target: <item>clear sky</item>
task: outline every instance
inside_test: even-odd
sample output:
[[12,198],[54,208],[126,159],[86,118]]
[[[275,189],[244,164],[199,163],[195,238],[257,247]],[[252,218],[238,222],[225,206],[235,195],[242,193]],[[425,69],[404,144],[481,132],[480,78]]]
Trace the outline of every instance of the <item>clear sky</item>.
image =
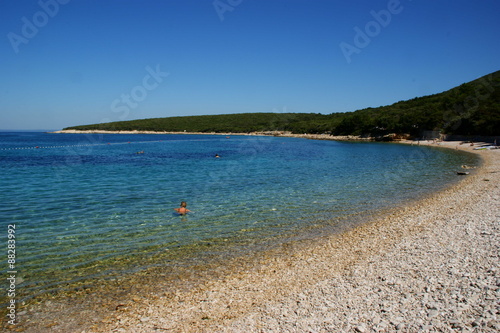
[[351,0],[347,1],[321,0],[85,0],[0,0],[0,129],[60,129],[68,126],[157,117],[254,112],[307,112],[328,114],[384,105],[411,98],[441,92],[500,69],[500,2],[496,0],[389,0]]

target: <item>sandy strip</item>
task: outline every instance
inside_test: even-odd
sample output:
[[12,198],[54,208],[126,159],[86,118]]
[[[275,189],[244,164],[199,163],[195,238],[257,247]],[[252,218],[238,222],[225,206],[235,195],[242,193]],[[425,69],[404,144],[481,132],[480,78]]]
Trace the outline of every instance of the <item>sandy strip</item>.
[[128,134],[178,134],[191,135],[195,134],[200,135],[226,135],[224,136],[233,135],[264,135],[264,133],[257,132],[251,133],[234,133],[230,132],[226,133],[217,132],[184,132],[162,131],[149,131],[129,130],[131,131],[123,130],[116,131],[102,130],[58,130],[60,131],[49,132],[55,134]]
[[[458,184],[405,207],[394,209],[366,224],[340,235],[325,237],[305,246],[288,245],[287,256],[268,253],[253,265],[245,265],[218,279],[208,281],[194,290],[171,293],[156,292],[131,298],[127,303],[99,313],[74,312],[67,308],[63,310],[53,305],[27,310],[31,320],[17,327],[28,332],[368,332],[384,331],[421,332],[435,331],[500,332],[500,224],[500,150],[474,151],[483,158],[484,164]],[[470,146],[446,142],[439,145],[472,151]],[[49,318],[50,306],[65,316]]]

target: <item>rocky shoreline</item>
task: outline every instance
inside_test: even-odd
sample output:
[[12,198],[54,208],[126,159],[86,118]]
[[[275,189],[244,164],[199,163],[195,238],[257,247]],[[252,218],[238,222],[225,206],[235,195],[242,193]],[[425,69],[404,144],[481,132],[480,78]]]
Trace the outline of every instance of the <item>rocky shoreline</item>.
[[[59,134],[141,134],[163,134],[206,135],[217,135],[230,136],[234,135],[255,136],[291,137],[318,140],[351,141],[370,142],[370,141],[393,142],[403,142],[403,143],[411,141],[410,136],[406,134],[400,135],[394,133],[376,137],[365,135],[349,135],[335,136],[328,134],[296,134],[284,131],[265,131],[244,133],[226,132],[186,132],[154,131],[132,130],[126,131],[122,130],[118,131],[98,130],[73,130],[68,129],[51,132],[48,133]],[[433,143],[445,141],[458,142],[458,141],[447,140],[445,135],[442,139],[437,139],[412,140],[415,142],[423,142],[432,141]],[[478,136],[490,142],[494,142],[497,137],[484,137]],[[470,139],[462,139],[466,141]]]
[[373,141],[376,139],[372,137],[355,136],[353,135],[341,136],[333,136],[329,134],[293,134],[288,132],[276,131],[268,131],[244,133],[222,132],[180,132],[158,131],[143,131],[135,130],[125,131],[121,130],[119,131],[97,130],[59,130],[61,131],[48,132],[55,134],[175,134],[194,135],[192,134],[201,135],[218,135],[229,136],[233,135],[258,136],[268,136],[291,137],[312,139],[319,140],[328,140],[351,141]]
[[[203,283],[193,290],[171,293],[153,292],[144,294],[97,313],[79,311],[52,303],[27,310],[28,321],[16,328],[28,332],[329,332],[500,332],[500,204],[500,150],[474,151],[483,158],[484,164],[456,185],[406,206],[393,209],[365,224],[340,235],[325,237],[304,246],[289,245],[285,252],[269,253],[254,264],[232,269],[231,273]],[[457,143],[443,142],[440,146],[474,152],[471,146]]]

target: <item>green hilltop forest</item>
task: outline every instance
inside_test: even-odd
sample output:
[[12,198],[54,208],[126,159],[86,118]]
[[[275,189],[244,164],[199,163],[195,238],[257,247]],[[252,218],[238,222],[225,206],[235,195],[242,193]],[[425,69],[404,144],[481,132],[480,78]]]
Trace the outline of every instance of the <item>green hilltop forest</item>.
[[274,131],[287,131],[298,134],[307,133],[311,134],[328,133],[335,135],[363,135],[376,137],[391,133],[408,134],[414,137],[419,137],[426,131],[438,131],[444,134],[471,136],[479,135],[486,136],[500,136],[500,70],[441,93],[397,102],[391,105],[364,109],[352,112],[325,114],[305,113],[253,113],[155,118],[69,127],[64,129],[87,130],[108,130],[112,131],[127,130],[190,132],[240,133]]

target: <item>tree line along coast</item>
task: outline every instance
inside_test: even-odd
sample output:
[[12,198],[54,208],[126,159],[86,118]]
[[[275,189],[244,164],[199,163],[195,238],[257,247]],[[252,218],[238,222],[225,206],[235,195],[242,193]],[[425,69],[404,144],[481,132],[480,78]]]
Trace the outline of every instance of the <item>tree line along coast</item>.
[[469,138],[500,136],[500,70],[444,92],[397,102],[391,105],[368,108],[351,112],[325,114],[313,113],[251,113],[172,117],[144,119],[67,127],[62,131],[132,131],[210,133],[272,133],[287,132],[291,134],[328,134],[336,136],[360,136],[390,140],[397,137],[412,138],[435,138],[441,136]]

